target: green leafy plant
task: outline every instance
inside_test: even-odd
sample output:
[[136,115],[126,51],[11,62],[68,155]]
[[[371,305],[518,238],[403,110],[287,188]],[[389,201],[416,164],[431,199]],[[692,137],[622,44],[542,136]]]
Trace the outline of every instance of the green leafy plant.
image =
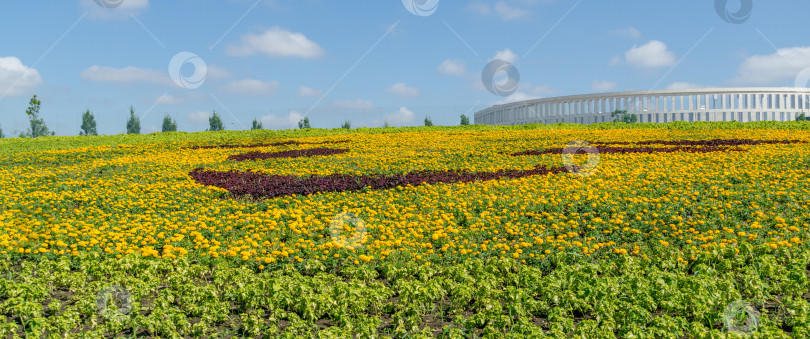
[[304,117],[303,119],[299,120],[298,125],[299,129],[307,129],[311,128],[310,123],[308,117]]
[[341,126],[341,128],[346,129],[351,129],[351,124],[350,120],[347,119]]
[[25,113],[28,115],[30,127],[28,131],[24,132],[19,136],[23,137],[34,138],[42,136],[55,135],[55,133],[49,130],[46,125],[43,119],[39,117],[40,111],[41,101],[37,99],[37,95],[33,95],[29,102],[29,106]]
[[424,120],[424,126],[431,127],[429,126],[433,126],[432,120],[431,120],[429,116],[426,116]]
[[252,122],[252,125],[251,130],[258,130],[263,129],[262,122],[254,118]]
[[85,136],[94,135],[98,135],[96,128],[96,122],[92,113],[91,113],[89,109],[82,115],[82,121],[80,135]]
[[[213,113],[211,117],[209,117],[209,127],[208,131],[219,131],[224,130],[223,123],[220,116],[219,115],[216,111],[213,111]],[[176,127],[175,125],[175,129],[176,131]]]
[[461,117],[460,125],[465,126],[470,124],[469,118],[466,115],[462,114]]
[[168,113],[166,113],[163,120],[162,125],[162,132],[172,132],[177,131],[177,125],[176,120],[173,120]]
[[626,110],[616,110],[611,113],[611,117],[614,118],[614,122],[623,122],[628,124],[632,123],[636,123],[638,119],[638,116],[634,114],[628,114]]
[[141,127],[140,122],[140,118],[136,116],[135,117],[134,107],[130,105],[130,116],[126,124],[127,134],[140,134]]

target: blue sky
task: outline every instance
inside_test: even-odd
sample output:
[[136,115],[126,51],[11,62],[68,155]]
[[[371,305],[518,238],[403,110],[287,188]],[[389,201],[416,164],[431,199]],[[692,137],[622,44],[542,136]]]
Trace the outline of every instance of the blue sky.
[[[810,74],[810,39],[806,17],[810,3],[800,0],[756,1],[749,10],[744,1],[459,0],[326,1],[322,0],[172,0],[69,0],[61,1],[6,1],[0,7],[5,14],[0,22],[0,125],[7,136],[28,126],[24,109],[33,93],[42,100],[41,116],[57,135],[78,135],[81,113],[88,109],[94,112],[100,134],[123,134],[130,104],[142,118],[142,133],[156,132],[165,113],[172,115],[182,131],[205,131],[209,113],[215,109],[223,118],[227,129],[249,128],[253,117],[261,119],[266,129],[291,129],[300,118],[308,115],[314,127],[335,128],[348,118],[354,127],[419,125],[428,114],[436,124],[458,124],[459,115],[499,103],[530,98],[612,91],[699,87],[766,86],[805,86]],[[505,60],[520,72],[517,90],[506,97],[487,91],[481,79],[482,69],[493,59]],[[726,8],[731,18],[718,14],[717,7]],[[499,72],[494,81],[506,81]]]

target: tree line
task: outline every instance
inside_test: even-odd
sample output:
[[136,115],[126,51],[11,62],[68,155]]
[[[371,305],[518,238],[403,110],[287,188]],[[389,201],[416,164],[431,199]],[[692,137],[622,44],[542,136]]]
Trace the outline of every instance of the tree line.
[[[25,131],[19,133],[18,137],[33,138],[44,136],[52,136],[56,134],[53,131],[49,130],[44,121],[40,116],[41,101],[37,99],[37,95],[33,95],[29,102],[29,106],[26,111],[29,121],[29,128]],[[94,114],[88,109],[82,114],[79,135],[84,136],[94,136],[98,135],[96,122]],[[130,115],[126,123],[126,134],[141,134],[141,125],[140,118],[135,113],[134,107],[130,106]],[[205,131],[218,131],[225,130],[223,122],[219,114],[214,110],[212,115],[209,118],[209,128]],[[161,132],[170,132],[177,131],[177,122],[167,112],[162,120]],[[299,129],[305,129],[312,128],[308,117],[303,117],[298,123]],[[263,129],[262,122],[254,117],[251,128],[252,130]],[[469,125],[471,120],[463,113],[460,117],[460,125]],[[432,120],[427,115],[424,120],[424,126],[433,126]],[[347,119],[340,127],[346,129],[351,129],[351,122]],[[0,138],[5,138],[2,128],[0,125]],[[389,123],[385,121],[383,127],[390,127]]]

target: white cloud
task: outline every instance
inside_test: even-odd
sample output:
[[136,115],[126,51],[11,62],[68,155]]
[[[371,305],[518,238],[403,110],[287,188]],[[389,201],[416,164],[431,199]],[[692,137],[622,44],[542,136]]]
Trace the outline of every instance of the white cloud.
[[42,78],[37,70],[26,66],[22,64],[21,60],[16,57],[0,57],[0,97],[13,97],[26,94],[34,90],[38,84],[42,83]]
[[626,37],[634,39],[637,39],[641,37],[641,32],[637,29],[633,27],[628,27],[624,28],[621,28],[611,31],[611,34],[619,36]]
[[175,105],[182,104],[184,101],[180,98],[172,95],[166,94],[165,94],[155,99],[155,104],[162,105]]
[[492,105],[497,105],[509,103],[522,101],[536,99],[540,98],[539,96],[528,94],[521,92],[515,92],[513,94],[498,101],[493,102]]
[[411,111],[405,107],[401,107],[398,111],[392,113],[386,114],[382,121],[378,120],[374,122],[374,125],[381,126],[386,122],[391,126],[404,126],[413,124],[415,121],[415,114]]
[[466,69],[465,64],[462,60],[452,59],[446,59],[438,66],[437,70],[439,74],[447,75],[464,76],[466,73]]
[[418,96],[420,92],[420,90],[416,88],[408,86],[404,83],[400,82],[395,84],[389,88],[384,91],[386,92],[404,98],[414,98]]
[[267,82],[254,79],[244,79],[233,81],[221,87],[220,90],[227,92],[235,93],[245,95],[273,95],[280,85],[278,81],[271,81]]
[[474,1],[467,6],[467,9],[478,13],[484,15],[489,15],[493,12],[492,11],[489,6],[481,1]]
[[657,40],[653,40],[641,46],[635,46],[625,53],[625,57],[628,64],[640,68],[650,69],[674,65],[676,61],[675,55],[670,51],[668,49],[666,44]]
[[[755,55],[747,58],[742,62],[738,68],[738,75],[730,81],[738,85],[757,85],[784,84],[793,87],[800,72],[810,66],[810,47],[793,47],[786,48],[778,49],[776,53],[765,55]],[[802,87],[807,85],[800,84]]]
[[304,34],[300,33],[291,32],[277,26],[275,26],[259,34],[250,33],[242,36],[240,45],[228,45],[225,52],[230,56],[251,56],[257,53],[261,53],[274,58],[294,57],[305,58],[313,58],[322,56],[325,52],[318,44],[308,39]]
[[[84,11],[86,11],[90,17],[106,19],[117,18],[126,18],[130,17],[130,14],[137,14],[141,11],[147,9],[149,6],[149,0],[104,0],[100,1],[90,0],[81,0],[80,5]],[[106,7],[102,5],[106,3],[117,4],[117,7],[113,6]]]
[[669,89],[677,90],[686,89],[704,88],[707,86],[704,86],[688,82],[675,82],[671,84],[666,88]]
[[208,112],[199,110],[197,111],[191,112],[187,115],[187,119],[195,123],[205,123],[209,122],[209,118],[211,114],[212,113]]
[[505,1],[500,1],[495,4],[494,9],[495,13],[504,21],[508,21],[517,19],[527,15],[529,12],[528,10],[522,9],[508,5]]
[[284,116],[268,115],[263,116],[259,119],[262,123],[264,128],[274,129],[278,129],[297,128],[298,123],[304,116],[297,111],[292,110],[288,116]]
[[206,80],[215,80],[231,78],[233,77],[233,74],[223,68],[221,68],[214,64],[206,65],[207,72],[206,70]]
[[302,97],[320,97],[323,95],[323,91],[305,86],[300,86],[298,93],[297,91],[297,96]]
[[613,56],[611,59],[608,63],[609,65],[613,66],[621,64],[622,60],[622,57],[618,55]]
[[84,70],[81,74],[81,78],[86,80],[100,82],[127,83],[144,82],[168,85],[174,84],[166,72],[129,66],[122,68],[116,68],[105,66],[94,65]]
[[497,51],[495,55],[492,60],[498,59],[503,60],[509,63],[514,64],[518,61],[518,56],[513,52],[509,48],[500,51]]
[[548,85],[536,85],[527,82],[523,83],[520,83],[518,91],[498,101],[491,103],[492,105],[496,105],[520,101],[538,99],[543,97],[547,97],[552,94],[560,92],[555,88]]
[[373,103],[370,101],[359,99],[353,101],[349,100],[343,101],[338,101],[333,103],[332,106],[336,108],[347,109],[370,109],[375,107]]
[[528,10],[512,6],[505,1],[499,1],[492,7],[481,1],[474,1],[467,6],[467,10],[469,10],[485,16],[494,15],[504,21],[509,21],[521,18],[529,14]]
[[606,92],[611,90],[617,87],[618,85],[617,83],[603,80],[595,80],[591,82],[591,86],[595,91],[600,92]]

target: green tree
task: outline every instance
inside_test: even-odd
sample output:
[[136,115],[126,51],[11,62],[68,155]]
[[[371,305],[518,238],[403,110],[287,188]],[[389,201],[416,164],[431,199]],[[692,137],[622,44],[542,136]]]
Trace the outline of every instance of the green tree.
[[638,116],[633,114],[628,114],[626,110],[616,110],[610,114],[613,119],[614,117],[614,121],[617,122],[632,123],[636,123],[638,119]]
[[211,117],[209,117],[209,131],[219,131],[224,130],[223,124],[221,119],[217,112],[213,110],[213,113]]
[[91,135],[97,135],[96,122],[92,113],[88,109],[82,116],[82,121],[80,135],[86,136]]
[[427,126],[433,126],[432,120],[431,120],[429,116],[426,116],[424,121],[424,125]]
[[801,112],[796,118],[795,120],[798,121],[803,121],[807,120],[804,112]]
[[259,121],[255,118],[254,117],[252,124],[252,130],[263,129],[262,122]]
[[462,114],[461,117],[460,125],[465,126],[470,124],[469,118],[466,115]]
[[384,122],[383,127],[386,128],[390,127],[390,126],[387,120],[385,121]]
[[308,117],[305,117],[298,122],[299,129],[302,129],[311,128],[310,123]]
[[140,118],[135,116],[134,109],[132,105],[130,108],[130,117],[128,121],[126,126],[127,128],[127,134],[140,134],[141,127],[140,124]]
[[1,126],[0,128],[0,139],[4,138],[5,137],[3,133]]
[[163,119],[162,128],[162,132],[172,132],[177,131],[177,125],[176,121],[172,119],[168,113],[167,112]]
[[55,133],[50,131],[46,126],[44,121],[39,117],[39,113],[41,105],[41,101],[37,99],[37,95],[33,95],[29,102],[29,106],[25,113],[29,116],[30,129],[19,136],[23,137],[27,137],[34,138],[42,136],[55,135]]
[[347,119],[341,126],[341,128],[347,129],[351,129],[351,124],[349,120]]

